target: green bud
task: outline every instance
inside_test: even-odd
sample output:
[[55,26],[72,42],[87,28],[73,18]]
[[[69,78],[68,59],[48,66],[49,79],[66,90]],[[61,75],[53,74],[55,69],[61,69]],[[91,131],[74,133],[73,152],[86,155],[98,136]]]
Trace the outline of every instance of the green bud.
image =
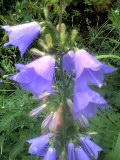
[[46,37],[45,37],[48,48],[52,48],[53,47],[52,38],[51,34],[46,34]]
[[78,32],[76,29],[73,29],[71,35],[71,42],[73,43],[75,40],[77,36]]
[[45,54],[45,53],[35,48],[31,48],[30,51],[33,55],[42,56],[46,55]]
[[48,51],[48,47],[45,42],[41,39],[39,39],[38,42],[39,45],[43,47],[43,50],[44,48],[47,52]]
[[[63,23],[61,23],[61,33],[65,33],[66,31],[66,25]],[[60,30],[59,25],[59,23],[56,28],[57,28],[58,32]]]
[[44,13],[45,19],[48,19],[48,8],[46,7],[44,7]]
[[61,33],[60,36],[62,45],[63,44],[64,44],[66,40],[66,36],[65,33]]

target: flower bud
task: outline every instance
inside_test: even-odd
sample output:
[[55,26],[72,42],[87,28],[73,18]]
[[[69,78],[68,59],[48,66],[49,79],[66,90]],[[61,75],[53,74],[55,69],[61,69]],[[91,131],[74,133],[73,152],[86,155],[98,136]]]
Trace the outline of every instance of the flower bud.
[[74,43],[78,33],[79,32],[75,29],[73,29],[71,35],[71,43]]
[[39,116],[47,107],[47,106],[48,105],[44,104],[39,107],[33,110],[29,113],[29,117],[35,118]]
[[53,117],[53,113],[50,113],[45,119],[42,123],[41,127],[43,128],[47,127],[50,123]]
[[48,51],[48,47],[42,39],[39,39],[38,44],[43,47],[46,51]]
[[48,19],[48,8],[46,7],[45,6],[43,11],[44,13],[45,19]]
[[[61,23],[61,33],[64,33],[65,35],[66,29],[66,25],[63,23]],[[60,30],[59,25],[58,23],[57,27],[56,27],[58,31]]]
[[80,114],[79,120],[82,126],[86,128],[87,127],[89,126],[89,123],[86,117],[82,114]]
[[71,99],[67,99],[67,104],[69,108],[71,113],[73,114],[74,109],[74,105]]
[[63,44],[64,44],[66,40],[66,36],[65,33],[62,32],[60,35],[62,45]]
[[53,118],[49,126],[49,127],[50,132],[54,132],[52,133],[58,132],[59,128],[60,129],[62,125],[62,120],[63,108],[61,107],[59,107],[57,111],[57,112],[54,113]]
[[52,38],[51,34],[46,34],[46,38],[45,36],[46,42],[48,47],[51,48],[53,47]]
[[44,56],[45,54],[45,53],[35,48],[31,48],[33,49],[30,49],[30,52],[34,55],[40,56]]

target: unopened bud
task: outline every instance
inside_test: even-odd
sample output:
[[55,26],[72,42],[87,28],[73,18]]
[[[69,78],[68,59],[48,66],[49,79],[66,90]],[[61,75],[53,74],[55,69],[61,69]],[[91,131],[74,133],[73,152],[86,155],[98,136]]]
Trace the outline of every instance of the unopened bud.
[[53,117],[53,113],[50,113],[44,120],[42,123],[41,127],[43,128],[47,128],[45,127],[49,128],[49,125]]
[[46,7],[44,7],[44,11],[43,9],[44,13],[45,19],[48,19],[48,8]]
[[79,32],[75,29],[73,29],[71,35],[71,42],[74,43],[78,33]]
[[33,110],[29,113],[29,117],[35,118],[39,116],[47,107],[46,103],[45,105],[44,103],[43,105]]
[[[63,23],[61,23],[61,33],[65,33],[66,31],[66,25]],[[58,23],[57,27],[56,27],[59,32],[60,29],[59,25]]]
[[82,114],[80,114],[79,120],[82,126],[86,128],[87,127],[89,126],[89,123],[86,117]]
[[63,44],[64,44],[66,40],[66,36],[65,33],[62,32],[60,35],[62,45]]
[[39,96],[38,95],[38,99],[42,99],[47,97],[51,94],[46,91],[44,93]]
[[62,124],[62,120],[63,108],[61,107],[59,107],[57,112],[54,113],[53,118],[49,126],[49,130],[54,133],[57,132],[59,132],[57,131],[61,128]]
[[48,47],[51,48],[53,47],[52,38],[51,34],[46,34],[46,38],[45,36],[46,42]]
[[45,56],[45,53],[35,48],[31,48],[33,49],[30,49],[30,52],[34,55],[41,56]]
[[74,105],[71,99],[67,99],[67,104],[69,108],[71,113],[73,114],[74,109]]
[[48,47],[42,39],[39,39],[38,44],[43,47],[46,51],[48,51]]

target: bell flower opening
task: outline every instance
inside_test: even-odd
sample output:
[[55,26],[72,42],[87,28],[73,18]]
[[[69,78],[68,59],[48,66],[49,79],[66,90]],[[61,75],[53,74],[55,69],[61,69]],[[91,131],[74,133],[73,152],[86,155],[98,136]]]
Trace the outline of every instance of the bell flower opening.
[[36,22],[29,22],[29,23],[17,25],[18,26],[2,26],[2,28],[6,30],[8,32],[9,36],[9,42],[4,45],[5,46],[7,46],[11,45],[16,46],[18,47],[20,51],[22,56],[23,56],[27,49],[30,45],[37,37],[40,33],[41,29],[41,26]]

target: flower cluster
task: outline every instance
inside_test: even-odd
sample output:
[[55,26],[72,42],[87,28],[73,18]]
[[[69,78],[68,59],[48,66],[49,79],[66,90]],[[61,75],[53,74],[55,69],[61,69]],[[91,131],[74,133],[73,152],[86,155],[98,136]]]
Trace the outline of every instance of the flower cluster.
[[[62,60],[63,62],[63,70],[69,75],[67,76],[72,76],[72,80],[75,82],[73,103],[72,100],[67,100],[67,102],[71,112],[74,116],[74,120],[79,120],[84,127],[87,127],[89,124],[87,119],[91,118],[96,115],[98,109],[101,108],[105,109],[109,108],[109,106],[104,98],[103,98],[96,92],[89,87],[93,85],[100,87],[104,84],[104,75],[111,73],[115,71],[115,69],[107,65],[103,64],[85,50],[81,49],[76,51],[70,51],[64,55]],[[16,64],[16,68],[20,71],[16,75],[9,77],[10,80],[14,80],[20,84],[21,89],[31,91],[35,97],[41,99],[46,96],[50,94],[55,94],[55,91],[53,89],[55,70],[57,64],[55,59],[51,56],[45,54],[44,56],[26,65],[20,64]],[[50,138],[54,136],[51,132],[50,134],[49,131],[55,133],[53,134],[57,134],[62,125],[62,119],[64,107],[59,107],[57,111],[46,116],[42,124],[42,128],[45,135],[29,140],[28,141],[31,145],[29,149],[29,153],[37,156],[38,157],[44,156],[44,160],[56,160],[59,155],[56,151],[57,149],[50,145]],[[41,27],[38,23],[34,22],[30,22],[32,23],[23,24],[16,26],[3,26],[2,28],[6,30],[9,33],[10,41],[4,46],[13,45],[18,47],[23,56],[27,49],[30,45],[37,37],[40,33]],[[103,149],[90,140],[90,137],[81,137],[79,145],[75,148],[73,143],[68,143],[68,160],[83,160],[98,159],[98,153]],[[42,106],[37,108],[30,112],[29,116],[34,118],[39,116],[48,106],[44,103]]]

